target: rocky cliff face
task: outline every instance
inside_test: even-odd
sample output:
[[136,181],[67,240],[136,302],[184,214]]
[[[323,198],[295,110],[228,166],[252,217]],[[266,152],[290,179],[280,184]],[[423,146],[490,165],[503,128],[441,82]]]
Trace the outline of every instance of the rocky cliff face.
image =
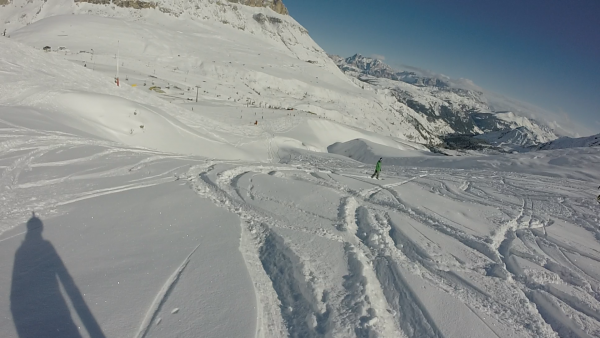
[[281,0],[227,0],[232,3],[237,3],[253,7],[268,7],[280,14],[285,15],[290,15],[286,7]]
[[[157,6],[156,2],[147,1],[133,0],[112,0],[112,4],[122,8],[144,9],[145,8],[156,8]],[[106,5],[111,4],[111,0],[75,0],[75,2],[82,2],[101,5]]]
[[[112,4],[124,8],[142,9],[159,7],[158,1],[128,0],[74,0],[75,3],[88,3],[102,5],[107,5]],[[228,2],[240,4],[252,7],[267,7],[280,14],[285,15],[290,15],[286,7],[281,0],[227,0]],[[11,0],[0,0],[0,6],[11,4]]]

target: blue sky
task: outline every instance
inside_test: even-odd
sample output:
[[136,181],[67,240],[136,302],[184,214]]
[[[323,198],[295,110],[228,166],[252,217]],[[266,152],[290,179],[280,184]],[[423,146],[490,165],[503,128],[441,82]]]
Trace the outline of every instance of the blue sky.
[[[391,66],[410,65],[446,75],[454,78],[468,78],[483,88],[540,106],[580,125],[577,131],[587,134],[600,132],[600,0],[505,0],[501,1],[479,0],[283,0],[292,16],[309,31],[312,38],[329,53],[348,56],[358,53],[368,56],[381,54]],[[560,120],[565,127],[568,122]]]

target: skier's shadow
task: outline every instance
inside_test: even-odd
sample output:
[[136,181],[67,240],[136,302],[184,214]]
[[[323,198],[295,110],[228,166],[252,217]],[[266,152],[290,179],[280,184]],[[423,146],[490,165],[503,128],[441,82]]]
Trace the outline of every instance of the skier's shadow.
[[23,242],[16,252],[13,270],[11,292],[11,311],[19,338],[50,337],[81,337],[78,327],[73,320],[69,309],[59,287],[59,282],[88,333],[91,338],[101,338],[105,337],[99,325],[96,321],[64,264],[51,243],[42,237],[43,223],[39,218],[33,215],[27,223],[27,233]]

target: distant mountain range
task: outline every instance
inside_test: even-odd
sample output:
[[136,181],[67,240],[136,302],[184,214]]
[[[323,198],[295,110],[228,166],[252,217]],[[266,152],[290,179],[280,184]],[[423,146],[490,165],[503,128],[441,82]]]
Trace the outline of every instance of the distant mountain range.
[[449,82],[434,78],[419,76],[417,73],[409,71],[399,71],[394,69],[380,60],[366,57],[356,53],[355,55],[344,59],[342,57],[335,55],[330,56],[342,71],[347,72],[353,72],[358,71],[365,75],[369,75],[378,78],[384,78],[396,81],[400,81],[412,84],[419,87],[425,87],[429,86],[434,87],[450,87]]
[[536,150],[547,150],[560,149],[582,147],[600,147],[600,134],[596,134],[588,137],[574,138],[567,137],[563,137],[553,141],[536,146]]
[[449,80],[422,75],[412,71],[403,71],[397,70],[377,59],[366,57],[357,54],[346,59],[332,54],[330,57],[342,72],[376,88],[388,91],[401,103],[405,104],[408,108],[421,115],[427,120],[427,129],[432,130],[441,137],[463,135],[477,137],[477,143],[481,148],[485,145],[507,151],[522,151],[559,138],[551,128],[525,116],[521,116],[509,111],[495,111],[484,93],[480,91],[465,88],[455,84]]

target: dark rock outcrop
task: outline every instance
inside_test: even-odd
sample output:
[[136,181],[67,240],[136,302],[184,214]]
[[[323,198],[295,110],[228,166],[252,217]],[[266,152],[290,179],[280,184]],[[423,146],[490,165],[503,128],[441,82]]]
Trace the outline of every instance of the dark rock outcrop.
[[255,7],[268,7],[280,14],[285,15],[290,15],[286,7],[281,0],[227,0],[232,3],[237,3],[248,6]]

